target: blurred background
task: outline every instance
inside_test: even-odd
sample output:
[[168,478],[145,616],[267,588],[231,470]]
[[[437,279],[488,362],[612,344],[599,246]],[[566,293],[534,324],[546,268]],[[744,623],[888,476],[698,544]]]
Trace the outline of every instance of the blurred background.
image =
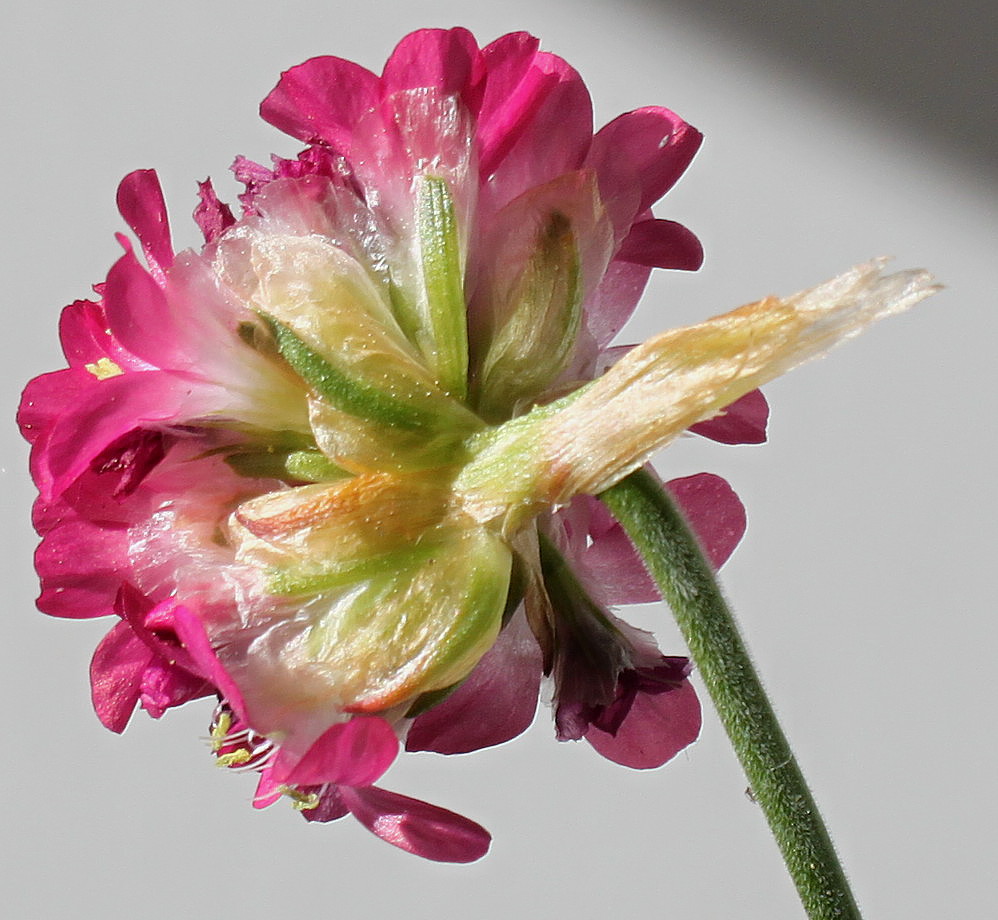
[[[196,245],[194,181],[210,174],[230,201],[237,190],[226,169],[234,156],[294,155],[298,145],[257,119],[256,107],[284,69],[315,54],[334,53],[378,70],[398,38],[416,27],[467,25],[483,44],[510,30],[529,29],[581,71],[594,97],[598,124],[642,104],[666,104],[704,131],[707,141],[686,177],[656,210],[700,234],[708,259],[697,275],[658,273],[622,342],[705,317],[769,293],[791,293],[875,255],[895,255],[899,267],[927,266],[947,287],[939,296],[767,389],[773,410],[769,445],[742,449],[684,439],[657,463],[667,478],[709,469],[728,477],[749,508],[749,530],[722,579],[869,918],[976,917],[992,902],[998,750],[994,732],[995,399],[996,269],[994,5],[988,0],[949,3],[674,0],[511,0],[485,7],[445,0],[130,3],[108,0],[102,4],[12,3],[0,38],[3,98],[2,274],[5,299],[2,454],[4,602],[0,644],[7,728],[0,837],[6,915],[29,920],[81,917],[271,916],[524,918],[683,915],[691,919],[796,920],[803,915],[774,845],[708,702],[702,740],[663,769],[637,774],[603,761],[586,745],[556,744],[546,707],[529,733],[506,746],[460,758],[406,756],[392,769],[387,786],[466,813],[494,832],[493,852],[472,867],[429,865],[384,845],[351,821],[311,827],[283,805],[258,814],[249,806],[254,781],[215,770],[203,740],[212,705],[198,702],[154,722],[140,713],[122,738],[103,730],[90,710],[86,668],[105,623],[56,622],[35,612],[27,451],[11,421],[26,379],[61,365],[55,329],[60,307],[88,292],[117,256],[115,184],[130,169],[155,166],[163,179],[178,245]],[[683,651],[666,609],[648,606],[633,619],[660,634],[663,650]]]

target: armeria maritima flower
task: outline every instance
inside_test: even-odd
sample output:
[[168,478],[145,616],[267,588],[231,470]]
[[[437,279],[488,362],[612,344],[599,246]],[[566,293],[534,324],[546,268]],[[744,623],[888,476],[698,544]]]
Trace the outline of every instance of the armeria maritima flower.
[[[174,253],[160,186],[153,171],[134,171],[118,187],[119,210],[141,244],[141,258],[129,243],[93,299],[65,309],[59,329],[69,366],[29,383],[19,421],[32,447],[42,611],[57,616],[115,618],[92,660],[93,701],[102,723],[122,732],[137,704],[154,716],[194,698],[216,697],[212,744],[220,764],[259,772],[258,807],[287,795],[311,820],[327,821],[349,813],[388,842],[432,859],[468,862],[486,852],[489,835],[469,819],[376,786],[400,749],[460,753],[509,740],[531,723],[543,675],[552,679],[557,737],[586,740],[605,757],[635,768],[659,766],[696,738],[701,720],[686,658],[662,655],[651,637],[616,618],[610,607],[659,596],[625,535],[593,496],[647,461],[652,452],[687,429],[726,443],[763,441],[768,409],[756,386],[926,293],[923,275],[885,276],[876,263],[785,301],[772,298],[630,350],[611,347],[653,268],[697,269],[701,246],[684,226],[652,216],[651,207],[679,178],[700,146],[700,134],[666,108],[638,108],[593,133],[592,104],[579,74],[526,33],[509,34],[480,49],[466,30],[422,30],[402,39],[380,76],[335,56],[315,58],[287,72],[261,106],[264,118],[307,145],[297,158],[263,166],[238,157],[233,170],[245,187],[239,217],[203,182],[195,218],[205,237],[203,250]],[[716,567],[743,534],[744,510],[724,480],[705,474],[669,483]]]

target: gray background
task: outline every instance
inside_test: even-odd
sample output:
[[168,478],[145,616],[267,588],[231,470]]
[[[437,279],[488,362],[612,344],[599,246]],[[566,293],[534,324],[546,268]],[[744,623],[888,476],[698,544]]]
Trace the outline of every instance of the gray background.
[[[114,188],[129,169],[156,166],[163,179],[179,245],[193,245],[194,180],[212,174],[230,199],[236,188],[224,175],[233,155],[293,154],[297,145],[256,119],[256,107],[282,70],[316,53],[336,53],[378,69],[398,37],[417,26],[466,24],[485,42],[508,30],[529,29],[581,70],[594,96],[599,123],[640,104],[667,104],[706,132],[705,149],[659,213],[688,223],[706,244],[707,264],[697,276],[660,274],[623,341],[709,315],[770,292],[790,293],[879,253],[934,270],[948,289],[913,312],[767,389],[774,412],[769,446],[736,449],[687,440],[664,453],[658,466],[668,476],[710,469],[727,476],[749,506],[749,531],[723,580],[870,918],[985,917],[993,900],[996,801],[993,658],[995,339],[994,79],[986,55],[994,36],[992,3],[847,3],[819,12],[804,0],[741,4],[508,0],[481,11],[459,2],[136,3],[107,0],[102,4],[16,4],[6,14],[3,42],[3,417],[10,419],[24,380],[60,365],[55,325],[61,305],[85,294],[116,257]],[[602,761],[585,745],[556,745],[546,709],[526,737],[466,758],[405,757],[385,785],[450,806],[483,822],[496,835],[491,855],[470,868],[427,864],[385,846],[352,822],[308,827],[289,809],[251,810],[252,780],[216,770],[202,741],[210,704],[193,704],[156,723],[141,714],[121,739],[101,729],[89,708],[86,665],[105,624],[52,621],[34,612],[26,448],[7,422],[0,472],[5,503],[2,641],[5,752],[1,832],[5,914],[17,918],[239,916],[528,918],[636,915],[794,920],[802,914],[759,812],[709,706],[701,741],[662,770],[638,774]],[[659,630],[665,648],[682,649],[664,609],[647,608],[636,619]]]

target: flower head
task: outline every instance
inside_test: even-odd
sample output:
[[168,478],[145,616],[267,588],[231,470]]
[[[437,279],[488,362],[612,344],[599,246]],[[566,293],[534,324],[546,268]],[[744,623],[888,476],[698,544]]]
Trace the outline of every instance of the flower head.
[[[260,773],[257,806],[287,795],[309,820],[328,821],[348,814],[396,846],[433,859],[468,861],[486,852],[488,833],[459,815],[376,787],[401,747],[455,754],[506,741],[530,724],[543,675],[552,677],[558,737],[586,740],[605,757],[638,768],[658,766],[697,737],[700,714],[686,659],[667,656],[610,608],[658,596],[627,538],[593,496],[645,462],[653,451],[687,429],[728,444],[764,440],[767,405],[754,387],[927,292],[921,275],[886,276],[873,264],[790,300],[768,300],[693,328],[664,334],[633,350],[610,347],[654,268],[696,269],[703,253],[691,232],[649,210],[684,172],[700,143],[700,134],[667,109],[649,107],[622,115],[594,133],[589,95],[578,73],[524,32],[507,35],[481,49],[466,30],[417,31],[400,42],[380,76],[338,57],[315,58],[286,72],[262,105],[263,117],[307,145],[297,158],[263,166],[239,157],[233,171],[245,187],[238,218],[205,181],[195,213],[204,248],[175,254],[160,186],[152,170],[133,172],[119,186],[118,208],[140,243],[141,258],[129,241],[94,299],[67,306],[59,329],[69,367],[34,379],[24,393],[19,422],[32,446],[42,610],[55,616],[115,618],[92,661],[93,704],[105,726],[121,732],[137,704],[154,716],[197,697],[217,696],[211,743],[220,765]],[[666,484],[681,502],[714,565],[723,563],[745,529],[742,506],[723,480],[703,474]]]

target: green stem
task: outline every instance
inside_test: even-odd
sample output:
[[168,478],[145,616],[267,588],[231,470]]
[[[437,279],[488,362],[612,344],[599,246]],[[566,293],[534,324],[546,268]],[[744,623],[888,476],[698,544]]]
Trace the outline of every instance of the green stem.
[[673,611],[693,659],[708,690],[749,781],[752,793],[764,812],[810,920],[858,920],[862,918],[819,812],[751,661],[736,624],[697,541],[682,516],[658,483],[644,471],[637,471],[599,496],[627,532]]

